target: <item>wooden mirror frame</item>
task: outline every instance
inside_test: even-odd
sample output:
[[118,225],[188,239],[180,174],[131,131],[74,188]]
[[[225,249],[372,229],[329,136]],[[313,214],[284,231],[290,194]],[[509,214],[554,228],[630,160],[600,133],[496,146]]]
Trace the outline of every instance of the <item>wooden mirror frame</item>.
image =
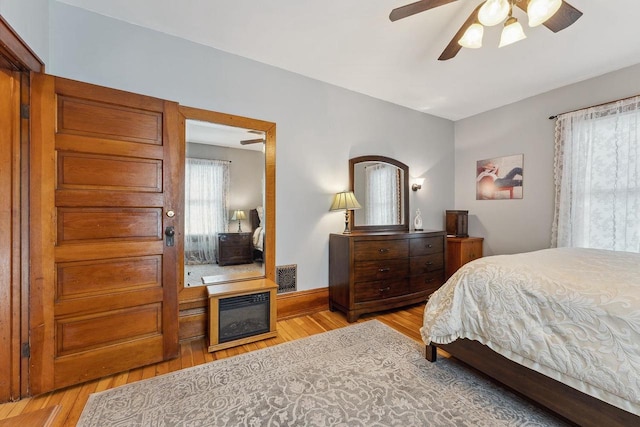
[[349,216],[349,226],[352,231],[363,232],[396,231],[409,231],[409,169],[407,165],[397,160],[384,156],[368,155],[353,158],[349,160],[350,186],[351,191],[354,191],[354,172],[356,164],[364,162],[382,162],[390,164],[404,171],[403,184],[403,199],[401,202],[403,205],[403,224],[395,225],[355,225],[355,219],[353,214]]
[[[234,280],[230,282],[253,280],[264,278],[275,281],[275,189],[275,169],[276,161],[275,157],[276,129],[275,123],[239,116],[190,107],[179,106],[180,118],[180,154],[177,158],[181,159],[181,176],[184,177],[184,161],[186,154],[186,120],[195,120],[214,123],[223,125],[261,131],[265,132],[265,186],[264,190],[265,204],[265,227],[264,276],[258,276],[251,278]],[[201,303],[207,301],[207,286],[184,287],[184,255],[179,259],[178,275],[179,281],[178,286],[180,310],[187,310],[191,308],[201,307]],[[178,232],[182,238],[177,239],[179,247],[178,254],[184,254],[184,220],[181,220]],[[184,205],[184,191],[180,195],[181,216],[183,215]]]

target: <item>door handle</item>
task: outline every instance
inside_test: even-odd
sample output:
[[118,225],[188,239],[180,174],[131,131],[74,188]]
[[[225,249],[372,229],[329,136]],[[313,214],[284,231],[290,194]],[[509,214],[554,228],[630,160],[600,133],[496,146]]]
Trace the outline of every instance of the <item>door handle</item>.
[[165,228],[166,244],[166,246],[174,246],[174,240],[175,230],[174,226],[169,226]]

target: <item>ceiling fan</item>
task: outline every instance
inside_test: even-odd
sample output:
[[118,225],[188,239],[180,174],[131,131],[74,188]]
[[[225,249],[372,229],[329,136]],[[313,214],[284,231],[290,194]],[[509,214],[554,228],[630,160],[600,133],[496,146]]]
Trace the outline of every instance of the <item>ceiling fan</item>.
[[252,130],[249,130],[248,133],[254,133],[252,134],[262,135],[261,138],[243,140],[239,141],[241,145],[245,145],[259,143],[265,143],[266,139],[265,140],[264,132]]
[[[502,10],[502,19],[495,23],[486,23],[487,26],[498,24],[506,19],[505,29],[512,23],[517,23],[517,19],[512,17],[512,6],[514,5],[526,12],[531,14],[529,8],[532,4],[534,8],[540,7],[554,9],[548,11],[552,15],[541,22],[530,23],[530,27],[541,24],[554,32],[558,32],[570,26],[582,16],[582,12],[564,1],[558,0],[486,0],[476,7],[444,50],[438,59],[442,61],[455,57],[462,47],[460,43],[472,26],[472,31],[478,29],[481,39],[483,27],[481,26],[483,15],[487,9]],[[458,0],[421,0],[392,10],[389,17],[392,22],[422,12],[457,1]],[[521,36],[516,41],[526,37],[520,28]],[[480,47],[481,43],[465,47]],[[504,7],[508,7],[508,11],[505,11]],[[501,46],[509,43],[501,43]]]

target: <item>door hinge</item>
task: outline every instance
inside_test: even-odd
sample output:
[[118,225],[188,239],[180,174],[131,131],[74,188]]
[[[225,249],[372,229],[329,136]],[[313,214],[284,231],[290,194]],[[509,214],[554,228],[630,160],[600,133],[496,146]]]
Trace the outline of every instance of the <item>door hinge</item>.
[[29,358],[30,356],[30,347],[29,343],[22,343],[21,350],[21,356],[25,358]]
[[29,119],[30,113],[30,109],[28,104],[21,104],[20,113],[21,118],[24,119]]

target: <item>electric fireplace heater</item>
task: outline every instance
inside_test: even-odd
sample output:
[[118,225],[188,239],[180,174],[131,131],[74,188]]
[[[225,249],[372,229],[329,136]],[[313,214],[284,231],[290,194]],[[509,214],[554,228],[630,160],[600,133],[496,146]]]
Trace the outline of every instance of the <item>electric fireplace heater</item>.
[[275,303],[278,285],[268,281],[258,281],[253,283],[249,282],[240,282],[208,286],[207,290],[209,295],[209,348],[210,352],[276,336],[276,308]]
[[221,299],[219,302],[219,343],[223,343],[267,332],[269,331],[270,318],[269,305],[269,292],[258,293]]

